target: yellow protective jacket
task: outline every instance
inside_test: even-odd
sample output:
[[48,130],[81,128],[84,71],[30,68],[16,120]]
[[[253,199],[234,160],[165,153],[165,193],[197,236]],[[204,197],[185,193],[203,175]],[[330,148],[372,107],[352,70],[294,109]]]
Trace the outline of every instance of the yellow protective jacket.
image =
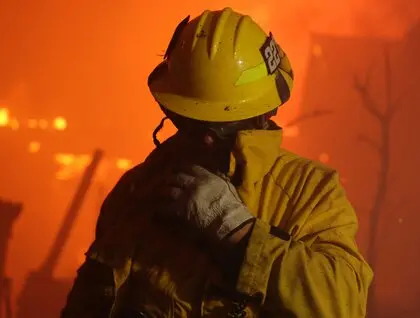
[[[364,317],[368,291],[373,274],[358,250],[355,240],[358,224],[356,216],[339,181],[337,172],[320,164],[300,157],[281,148],[281,130],[240,131],[231,157],[230,176],[241,163],[243,183],[237,188],[241,198],[257,219],[250,236],[235,284],[224,284],[220,269],[211,262],[207,252],[189,240],[178,238],[174,233],[156,225],[152,218],[152,203],[149,199],[153,193],[154,183],[177,164],[187,152],[176,135],[152,153],[144,163],[125,174],[104,202],[98,221],[96,239],[87,253],[88,261],[94,260],[113,271],[113,287],[107,286],[97,277],[86,283],[80,271],[63,313],[62,318],[95,317],[91,308],[83,310],[86,299],[94,299],[98,293],[112,296],[112,309],[109,317],[114,318],[120,307],[129,306],[145,314],[137,317],[228,317],[237,296],[244,298],[246,317],[355,318]],[[282,231],[289,233],[291,239],[285,238]]]

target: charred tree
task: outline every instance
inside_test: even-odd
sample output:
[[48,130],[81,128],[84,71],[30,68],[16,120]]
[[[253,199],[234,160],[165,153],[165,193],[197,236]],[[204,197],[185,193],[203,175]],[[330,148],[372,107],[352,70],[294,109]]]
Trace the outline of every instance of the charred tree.
[[[356,77],[355,84],[355,88],[360,96],[362,106],[371,116],[379,126],[380,135],[378,141],[364,134],[359,135],[359,141],[365,143],[377,153],[378,157],[378,174],[377,185],[372,206],[370,210],[370,229],[368,241],[367,259],[373,270],[376,268],[378,255],[378,236],[380,228],[380,222],[385,206],[389,190],[390,168],[391,146],[390,134],[391,132],[391,126],[397,107],[397,103],[393,96],[392,87],[392,73],[388,48],[384,50],[384,56],[385,104],[381,108],[371,94],[369,89],[370,81],[370,71],[363,82]],[[368,313],[371,317],[375,317],[376,297],[375,291],[376,286],[375,281],[373,281],[370,290],[368,302]]]
[[12,318],[11,291],[12,286],[12,282],[10,278],[6,276],[5,268],[6,264],[7,248],[9,240],[11,236],[13,224],[16,220],[20,214],[23,206],[21,203],[15,203],[7,201],[0,200],[0,318]]

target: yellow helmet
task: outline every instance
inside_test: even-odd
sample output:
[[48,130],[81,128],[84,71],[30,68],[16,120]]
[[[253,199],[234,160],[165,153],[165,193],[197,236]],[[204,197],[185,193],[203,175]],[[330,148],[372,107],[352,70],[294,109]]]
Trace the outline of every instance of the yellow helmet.
[[150,75],[148,84],[151,92],[157,102],[173,113],[192,119],[211,122],[223,122],[243,120],[270,112],[288,100],[293,84],[293,73],[288,59],[284,52],[275,41],[271,33],[267,35],[250,17],[235,12],[230,8],[226,8],[221,11],[205,11],[198,17],[189,22],[189,16],[178,25],[162,61]]

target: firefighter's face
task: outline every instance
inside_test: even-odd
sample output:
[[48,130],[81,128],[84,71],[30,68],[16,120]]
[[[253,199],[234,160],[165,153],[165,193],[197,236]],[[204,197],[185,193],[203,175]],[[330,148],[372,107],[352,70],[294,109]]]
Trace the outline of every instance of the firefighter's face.
[[229,136],[224,136],[220,134],[220,130],[215,128],[207,127],[182,127],[182,126],[178,128],[180,134],[187,140],[191,148],[198,152],[207,154],[208,155],[217,155],[222,152],[231,151],[232,142],[234,141],[236,134],[233,134]]
[[186,125],[187,126],[176,125],[187,147],[189,153],[187,154],[194,163],[200,165],[213,172],[227,172],[228,164],[233,145],[236,136],[234,136],[227,138],[220,138],[214,129],[204,126],[200,127],[196,125],[192,126]]
[[178,130],[181,135],[188,139],[192,147],[200,151],[213,151],[217,148],[219,148],[226,144],[229,135],[235,135],[233,130],[229,131],[226,127],[230,124],[222,123],[213,123],[189,119],[172,113],[167,110],[164,110],[167,116]]

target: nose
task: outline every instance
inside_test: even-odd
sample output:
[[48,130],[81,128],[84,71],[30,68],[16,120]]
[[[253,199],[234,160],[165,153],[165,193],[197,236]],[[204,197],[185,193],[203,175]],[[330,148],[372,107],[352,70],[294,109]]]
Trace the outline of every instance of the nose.
[[210,134],[206,134],[204,137],[204,143],[208,146],[210,146],[214,144],[214,139]]

